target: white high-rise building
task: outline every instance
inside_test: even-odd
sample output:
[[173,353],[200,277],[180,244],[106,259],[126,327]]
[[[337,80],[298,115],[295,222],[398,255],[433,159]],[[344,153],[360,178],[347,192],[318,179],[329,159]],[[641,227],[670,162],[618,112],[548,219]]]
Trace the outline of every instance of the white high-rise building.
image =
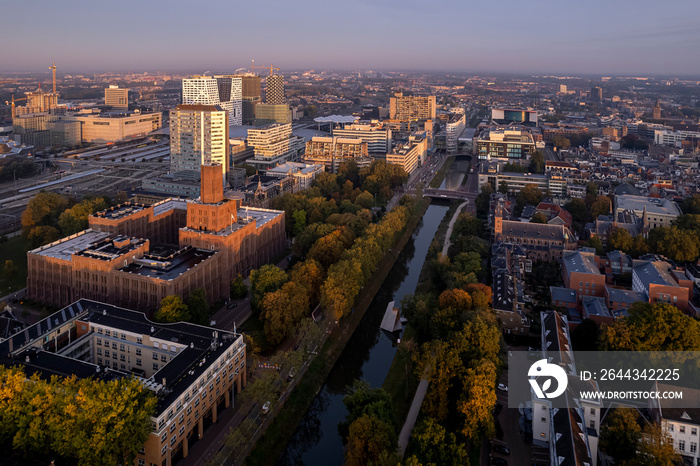
[[183,97],[183,104],[192,104],[219,105],[225,110],[229,112],[229,120],[232,125],[242,125],[242,80],[241,76],[220,75],[215,76],[194,76],[190,78],[183,79],[182,89]]
[[201,165],[217,163],[222,164],[224,180],[229,166],[229,128],[228,117],[229,113],[219,106],[198,104],[190,105],[183,104],[170,111],[170,137],[171,159],[171,172],[198,178]]

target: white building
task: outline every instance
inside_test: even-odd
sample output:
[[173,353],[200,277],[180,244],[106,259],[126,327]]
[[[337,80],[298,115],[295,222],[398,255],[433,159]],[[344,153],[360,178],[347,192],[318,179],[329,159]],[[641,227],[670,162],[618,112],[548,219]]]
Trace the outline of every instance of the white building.
[[700,132],[684,131],[676,131],[658,130],[658,129],[654,131],[654,141],[655,145],[658,145],[670,147],[681,147],[682,142],[687,139],[696,141],[700,139]]
[[223,179],[225,180],[229,165],[228,112],[219,106],[197,104],[199,105],[179,105],[170,112],[170,127],[171,169],[172,173],[183,172],[183,175],[195,178],[199,176],[201,164],[221,163],[223,170]]
[[332,129],[332,135],[337,137],[348,138],[358,138],[367,143],[369,154],[385,154],[391,151],[392,147],[392,130],[375,124],[352,124],[340,129],[341,128]]
[[229,112],[229,120],[232,125],[242,125],[242,76],[218,75],[216,76],[196,76],[189,78],[183,79],[182,89],[183,97],[183,104],[192,104],[219,105],[225,110]]
[[464,130],[466,122],[465,115],[461,114],[462,115],[454,115],[446,125],[446,149],[447,153],[453,153],[457,151],[458,145],[458,139]]
[[685,400],[660,399],[652,408],[656,408],[657,422],[660,418],[662,427],[672,439],[675,450],[683,457],[684,463],[695,466],[700,464],[698,449],[700,430],[700,408],[683,408],[683,401],[688,404],[687,399],[698,399],[700,395],[700,390],[695,388],[658,384],[657,389],[663,391],[678,391],[681,387]]
[[253,165],[260,170],[266,170],[286,162],[298,162],[305,148],[305,142],[303,137],[292,136],[292,123],[284,124],[273,123],[262,127],[248,129],[248,135],[247,142],[249,146],[253,147],[254,153],[254,158],[246,162]]

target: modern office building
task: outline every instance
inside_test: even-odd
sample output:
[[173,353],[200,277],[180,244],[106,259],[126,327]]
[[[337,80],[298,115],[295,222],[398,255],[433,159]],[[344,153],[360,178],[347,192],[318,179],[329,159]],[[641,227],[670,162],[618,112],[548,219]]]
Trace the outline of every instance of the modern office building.
[[92,143],[101,144],[118,141],[127,138],[137,136],[142,136],[161,128],[161,113],[141,113],[135,110],[134,112],[78,114],[61,117],[66,121],[78,121],[81,123],[82,143]]
[[232,125],[242,125],[242,80],[241,76],[221,75],[214,76],[194,76],[190,78],[183,79],[182,89],[183,95],[183,104],[192,104],[219,105],[223,109],[229,112],[229,120]]
[[288,104],[278,104],[256,103],[254,107],[255,118],[254,123],[256,126],[265,125],[276,123],[282,125],[287,124],[292,122],[292,114]]
[[330,135],[345,138],[358,138],[367,143],[369,154],[385,154],[391,152],[392,146],[392,130],[379,124],[351,124],[341,128],[332,128]]
[[402,92],[397,92],[390,100],[389,118],[392,120],[409,121],[416,120],[426,120],[430,119],[435,120],[436,116],[436,96],[404,96]]
[[372,159],[369,156],[366,142],[358,138],[343,138],[331,136],[327,137],[317,136],[306,142],[306,151],[304,157],[304,162],[325,165],[326,171],[336,173],[338,168],[343,161],[354,160],[361,166],[369,165]]
[[233,405],[233,400],[246,385],[246,349],[242,335],[183,322],[163,324],[152,321],[142,312],[87,299],[79,299],[44,319],[0,342],[0,364],[8,366],[22,365],[27,376],[36,374],[43,378],[62,377],[90,378],[107,381],[134,377],[158,399],[151,421],[152,430],[133,464],[171,466],[176,457],[188,457],[190,441],[203,438],[206,426],[217,422],[220,411]]
[[700,132],[694,131],[680,131],[658,130],[654,130],[654,144],[669,147],[679,148],[683,147],[683,142],[688,141],[691,145],[691,147],[697,146],[700,142]]
[[495,107],[491,109],[491,120],[495,123],[505,125],[513,123],[524,125],[532,125],[536,126],[538,122],[538,112],[534,110],[507,108],[499,108]]
[[171,172],[176,173],[188,174],[193,178],[197,178],[200,173],[200,165],[215,163],[221,164],[223,171],[222,184],[229,166],[229,132],[228,112],[216,105],[205,105],[201,104],[187,105],[178,105],[178,106],[170,112],[170,156]]
[[241,208],[241,200],[224,197],[222,181],[221,165],[202,166],[199,198],[189,201],[170,199],[151,206],[127,203],[90,215],[88,229],[28,252],[27,297],[47,305],[62,306],[81,298],[93,299],[153,313],[165,296],[176,295],[186,299],[194,289],[204,289],[208,301],[212,303],[229,297],[229,283],[239,273],[246,275],[254,268],[262,265],[283,251],[285,246],[284,212],[263,209]]
[[458,149],[458,139],[464,130],[466,123],[465,114],[454,114],[446,124],[446,147],[447,153],[455,153]]
[[266,78],[266,96],[265,103],[270,104],[285,104],[284,83],[284,77],[281,75],[271,75]]
[[246,162],[253,165],[259,170],[266,170],[286,162],[299,162],[304,151],[304,138],[293,135],[291,122],[286,124],[271,124],[256,128],[252,128],[248,130],[247,144],[253,148],[254,153],[254,157]]
[[113,110],[119,110],[128,111],[128,89],[124,88],[120,88],[115,85],[111,85],[105,89],[105,105],[111,106]]
[[504,159],[504,160],[521,159],[527,159],[531,153],[535,151],[535,142],[531,133],[523,129],[519,130],[504,128],[490,128],[482,131],[475,137],[474,150],[479,160]]
[[246,74],[242,75],[238,75],[242,82],[242,124],[247,125],[253,124],[255,117],[255,107],[257,103],[261,103],[261,78],[253,74]]

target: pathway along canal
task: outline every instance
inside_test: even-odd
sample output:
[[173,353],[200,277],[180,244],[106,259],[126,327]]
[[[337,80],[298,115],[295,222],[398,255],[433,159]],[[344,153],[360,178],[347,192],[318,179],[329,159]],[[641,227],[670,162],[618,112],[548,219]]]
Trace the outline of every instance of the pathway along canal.
[[428,208],[412,237],[406,245],[374,298],[367,311],[330,373],[328,378],[295,431],[283,455],[278,461],[278,466],[297,465],[342,465],[344,460],[344,448],[337,427],[346,417],[347,411],[342,401],[347,386],[352,384],[355,379],[364,379],[373,387],[381,387],[393,361],[396,350],[389,339],[379,328],[387,304],[394,299],[398,305],[405,295],[414,293],[427,252],[436,232],[448,209],[448,205],[438,205],[433,203]]

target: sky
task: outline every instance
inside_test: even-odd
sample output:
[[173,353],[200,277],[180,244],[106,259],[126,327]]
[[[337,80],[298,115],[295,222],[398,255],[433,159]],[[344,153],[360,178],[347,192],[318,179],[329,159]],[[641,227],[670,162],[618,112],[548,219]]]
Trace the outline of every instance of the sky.
[[110,2],[99,0],[1,0],[0,16],[6,18],[1,29],[5,40],[0,52],[0,71],[43,71],[55,60],[60,74],[117,71],[180,71],[184,72],[227,71],[250,66],[251,58],[261,65],[271,63],[284,69],[407,70],[446,71],[476,73],[492,72],[584,75],[643,75],[686,76],[700,75],[700,0],[649,1],[645,0],[509,0],[487,1],[447,0],[175,0],[122,0]]

